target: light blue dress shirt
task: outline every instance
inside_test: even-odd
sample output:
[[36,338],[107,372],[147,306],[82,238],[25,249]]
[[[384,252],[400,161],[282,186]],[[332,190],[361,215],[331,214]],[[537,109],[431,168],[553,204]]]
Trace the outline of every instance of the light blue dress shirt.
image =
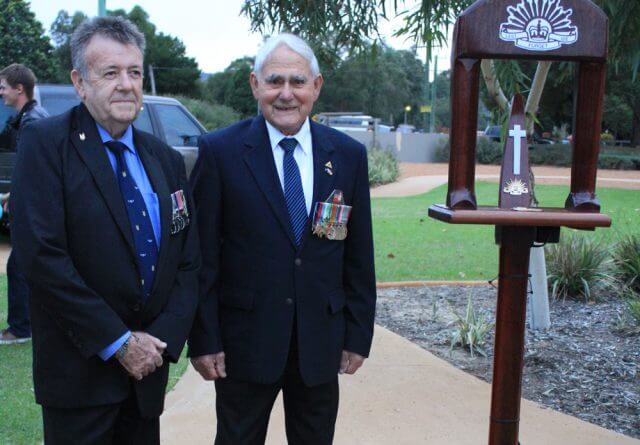
[[[151,222],[158,248],[160,247],[161,235],[161,230],[159,206],[158,198],[152,187],[141,160],[137,152],[133,139],[133,135],[132,126],[130,125],[125,132],[122,137],[115,140],[127,146],[128,150],[124,151],[124,159],[131,175],[139,189],[145,202]],[[122,346],[131,335],[131,331],[128,331],[114,342],[99,352],[99,356],[106,361]],[[96,123],[99,134],[104,144],[110,141],[114,140],[104,128]],[[114,175],[117,174],[117,161],[116,157],[105,145],[104,148],[114,171]]]

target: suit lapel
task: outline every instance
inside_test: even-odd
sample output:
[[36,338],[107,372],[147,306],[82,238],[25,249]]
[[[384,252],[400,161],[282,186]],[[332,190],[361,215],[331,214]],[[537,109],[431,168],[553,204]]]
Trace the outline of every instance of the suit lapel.
[[275,165],[270,142],[264,118],[260,115],[254,119],[245,142],[247,148],[243,156],[245,161],[258,185],[272,209],[282,228],[285,232],[294,246],[296,246],[294,235],[291,226],[290,219],[280,182]]
[[314,186],[313,203],[321,201],[326,201],[333,190],[336,175],[339,174],[340,167],[337,163],[335,157],[335,148],[329,138],[325,135],[321,126],[311,120],[311,130],[313,147],[314,167]]
[[314,183],[313,196],[308,226],[304,233],[301,243],[301,249],[311,232],[310,228],[313,220],[313,214],[316,202],[326,201],[333,190],[336,175],[340,167],[336,165],[335,154],[335,148],[327,136],[325,135],[321,126],[310,119],[310,125],[313,148],[314,174]]
[[157,269],[152,290],[152,296],[160,280],[158,278],[163,274],[169,249],[170,229],[171,212],[172,210],[171,205],[170,191],[160,162],[149,147],[145,145],[137,130],[134,127],[134,142],[139,156],[143,164],[144,168],[159,202],[160,212],[161,238],[158,258]]
[[75,121],[70,136],[72,143],[93,177],[100,193],[105,201],[131,252],[135,258],[136,252],[129,220],[116,177],[101,140],[95,122],[84,105],[81,104],[75,111]]

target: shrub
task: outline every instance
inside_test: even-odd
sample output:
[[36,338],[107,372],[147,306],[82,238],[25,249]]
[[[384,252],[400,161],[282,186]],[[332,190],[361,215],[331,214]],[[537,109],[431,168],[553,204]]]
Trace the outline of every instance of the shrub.
[[450,146],[448,137],[443,139],[439,140],[437,144],[436,148],[434,152],[434,162],[444,162],[448,163],[450,159]]
[[583,298],[587,301],[596,299],[593,291],[595,287],[612,288],[616,281],[611,272],[612,263],[608,248],[600,241],[596,241],[590,238],[573,233],[569,238],[562,236],[560,243],[546,247],[546,255],[548,266],[548,280],[553,298]]
[[640,169],[640,157],[631,155],[624,155],[612,153],[605,153],[600,154],[598,161],[598,168],[607,169],[632,170]]
[[[531,165],[550,165],[554,166],[567,167],[571,166],[572,160],[572,146],[569,144],[532,144],[529,151]],[[598,162],[598,168],[615,169],[640,169],[640,153],[636,150],[627,148],[621,152],[617,147],[602,147]]]
[[485,137],[480,137],[477,139],[476,150],[476,159],[479,164],[491,164],[498,165],[502,163],[503,149],[500,143]]
[[601,142],[607,143],[610,142],[614,142],[615,140],[615,136],[607,131],[606,131],[602,133],[601,132],[600,140],[601,138]]
[[634,234],[625,236],[619,240],[613,253],[613,259],[616,274],[620,280],[630,289],[634,292],[640,294],[640,236]]
[[[498,165],[502,163],[503,149],[501,144],[486,137],[478,137],[476,143],[476,161],[481,164],[491,164]],[[449,162],[450,158],[450,147],[449,140],[442,139],[438,144],[434,154],[434,162]]]
[[391,152],[375,148],[370,148],[368,152],[369,182],[370,186],[374,186],[394,182],[396,181],[399,175],[399,165],[397,160]]
[[240,119],[239,113],[227,106],[213,103],[207,101],[189,98],[181,96],[174,97],[181,102],[198,120],[207,130],[212,130],[230,125]]
[[488,322],[483,314],[478,315],[472,304],[472,294],[470,293],[468,299],[466,310],[464,317],[454,312],[457,319],[455,323],[457,327],[452,333],[450,351],[457,345],[469,349],[472,357],[474,356],[474,350],[483,356],[487,356],[481,346],[485,343],[487,334],[493,329],[494,323]]
[[640,325],[640,299],[637,295],[628,299],[627,303],[628,315],[635,321],[636,325]]

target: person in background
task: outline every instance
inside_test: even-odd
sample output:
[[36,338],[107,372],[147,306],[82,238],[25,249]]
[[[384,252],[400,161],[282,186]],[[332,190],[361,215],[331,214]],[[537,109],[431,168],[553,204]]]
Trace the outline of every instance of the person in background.
[[[15,152],[21,130],[29,123],[49,116],[46,110],[40,106],[34,98],[34,92],[36,77],[29,68],[21,64],[14,63],[0,71],[0,94],[5,104],[15,110],[17,114],[9,118],[3,131],[0,135],[0,151]],[[29,311],[29,288],[24,276],[17,266],[13,250],[7,260],[8,310],[7,321],[8,327],[0,332],[0,345],[5,345],[25,342],[31,339],[31,327]],[[10,194],[4,194],[1,198],[3,210],[7,211]]]

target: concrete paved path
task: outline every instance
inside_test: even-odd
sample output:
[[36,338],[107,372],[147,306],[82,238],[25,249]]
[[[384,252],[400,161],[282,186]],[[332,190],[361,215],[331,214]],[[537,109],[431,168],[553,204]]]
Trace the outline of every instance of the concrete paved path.
[[[340,408],[335,439],[335,445],[477,445],[487,442],[490,405],[490,385],[456,368],[401,337],[377,325],[371,357],[355,376],[341,376]],[[214,384],[204,381],[190,366],[187,372],[167,398],[166,410],[161,419],[161,443],[168,445],[196,445],[213,443],[215,429]],[[543,408],[523,399],[521,411],[521,443],[532,445],[640,445],[640,441],[623,436],[563,414]],[[282,403],[278,400],[271,416],[267,445],[286,444]]]
[[[418,444],[441,445],[477,445],[487,442],[490,406],[490,385],[456,368],[390,331],[377,326],[371,357],[355,376],[341,376],[340,410],[335,439],[335,445],[414,445]],[[190,367],[167,398],[166,408],[161,420],[162,444],[188,445],[211,444],[215,433],[214,384],[205,381]],[[544,445],[640,445],[640,441],[607,430],[523,400],[521,410],[520,438],[523,444]],[[403,164],[401,181],[372,189],[372,197],[408,196],[423,193],[447,182],[447,164]],[[282,403],[278,397],[270,421],[267,445],[286,444]],[[610,178],[609,186],[640,189],[640,172],[616,172],[610,175],[601,174],[599,186]],[[538,183],[568,184],[570,169],[535,167]],[[478,166],[477,179],[498,181],[500,168],[494,166]]]

